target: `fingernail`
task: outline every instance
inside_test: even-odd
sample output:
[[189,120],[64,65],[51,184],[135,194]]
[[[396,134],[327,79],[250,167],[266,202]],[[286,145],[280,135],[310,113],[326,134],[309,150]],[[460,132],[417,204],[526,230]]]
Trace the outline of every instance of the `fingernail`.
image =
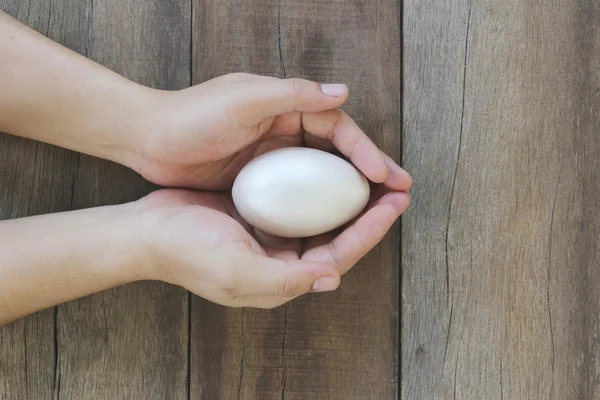
[[396,164],[394,167],[395,170],[400,174],[407,178],[411,177],[410,173],[408,173],[405,169],[401,167]]
[[387,161],[387,164],[390,169],[394,170],[398,173],[399,173],[408,177],[410,177],[410,174],[403,168],[396,163],[393,159],[389,158]]
[[404,171],[391,157],[387,156],[385,156],[384,159],[388,167],[389,168],[395,170],[399,172]]
[[326,95],[334,97],[340,97],[345,95],[347,91],[348,90],[346,85],[344,84],[321,84],[321,89]]
[[317,292],[323,292],[336,290],[338,286],[338,282],[336,278],[328,276],[324,277],[322,277],[315,281],[313,285],[313,290]]

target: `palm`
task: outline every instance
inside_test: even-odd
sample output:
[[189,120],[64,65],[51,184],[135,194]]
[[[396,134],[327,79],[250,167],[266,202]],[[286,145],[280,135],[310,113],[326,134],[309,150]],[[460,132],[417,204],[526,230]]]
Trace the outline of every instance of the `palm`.
[[[287,261],[291,259],[299,259],[300,241],[287,241],[282,249],[282,243],[271,239],[265,240],[266,236],[258,232],[248,224],[238,213],[229,194],[221,193],[200,192],[174,189],[164,189],[152,193],[140,201],[145,209],[159,210],[164,209],[178,209],[177,213],[169,213],[169,220],[164,222],[165,227],[173,224],[177,226],[176,232],[194,232],[191,238],[194,242],[203,243],[211,243],[205,251],[235,243],[244,243],[257,254]],[[203,229],[211,239],[195,236],[201,234],[196,225],[199,220],[203,221]],[[171,219],[175,215],[175,222]]]
[[[198,164],[194,162],[192,157],[188,162],[190,173],[182,176],[185,180],[184,185],[188,187],[192,185],[198,188],[212,190],[226,190],[230,189],[235,178],[243,167],[251,160],[269,151],[286,147],[302,145],[303,139],[300,126],[296,127],[295,132],[285,132],[277,131],[277,123],[269,125],[263,125],[231,134],[235,137],[250,137],[254,135],[258,136],[257,140],[240,149],[234,146],[215,148],[213,156],[218,159]],[[287,116],[277,117],[278,121],[287,120]]]
[[[238,214],[229,193],[211,193],[172,189],[166,189],[155,192],[143,199],[145,206],[151,208],[167,207],[183,208],[181,224],[192,224],[191,231],[196,232],[195,221],[199,218],[210,223],[209,235],[214,246],[219,247],[229,244],[242,242],[258,254],[285,261],[301,260],[318,262],[334,265],[341,274],[345,273],[376,245],[385,235],[397,219],[409,205],[410,199],[406,193],[387,192],[384,185],[378,185],[373,191],[373,195],[367,210],[360,217],[348,224],[342,232],[338,234],[333,232],[303,240],[272,237],[254,229]],[[205,210],[211,210],[207,218]]]
[[[142,174],[151,181],[165,186],[194,188],[208,190],[225,190],[229,189],[240,170],[252,159],[268,151],[285,147],[302,145],[303,139],[299,113],[290,113],[273,118],[268,118],[253,126],[243,127],[235,126],[223,116],[215,115],[214,121],[204,121],[179,128],[176,134],[160,135],[155,141],[152,161],[146,164]],[[204,125],[207,133],[196,133],[197,125]],[[196,138],[202,137],[201,141]]]
[[[165,226],[175,225],[175,232],[186,232],[194,242],[203,243],[211,243],[209,247],[221,247],[231,243],[241,242],[248,245],[259,254],[265,254],[274,250],[260,245],[253,235],[254,231],[240,216],[236,210],[231,199],[231,195],[224,193],[198,192],[189,190],[171,189],[163,189],[150,194],[139,201],[145,210],[177,210],[177,212],[167,212],[168,220],[163,222]],[[198,221],[203,221],[202,231],[206,231],[211,240],[204,240],[196,235],[202,234],[198,228]],[[189,231],[195,234],[189,235]]]

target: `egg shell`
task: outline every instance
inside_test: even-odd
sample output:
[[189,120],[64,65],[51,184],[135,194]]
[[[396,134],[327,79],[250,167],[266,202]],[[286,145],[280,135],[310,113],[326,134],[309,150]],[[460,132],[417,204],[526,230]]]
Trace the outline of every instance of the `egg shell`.
[[292,147],[272,151],[259,156],[247,164],[237,176],[232,189],[233,201],[239,213],[249,224],[266,233],[284,238],[300,238],[313,236],[328,232],[343,225],[357,216],[367,205],[370,195],[369,183],[365,176],[350,163],[340,157],[324,151],[302,147]]

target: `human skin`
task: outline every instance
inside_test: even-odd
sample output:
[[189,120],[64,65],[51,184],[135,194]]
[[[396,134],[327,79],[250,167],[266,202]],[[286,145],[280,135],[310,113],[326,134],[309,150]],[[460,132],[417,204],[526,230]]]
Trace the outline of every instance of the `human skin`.
[[[163,189],[132,203],[0,222],[0,324],[79,297],[138,280],[159,280],[179,285],[207,299],[226,306],[272,308],[310,292],[336,290],[341,277],[378,243],[410,204],[411,177],[369,139],[347,114],[338,109],[349,97],[345,84],[322,84],[300,79],[283,79],[245,74],[229,74],[184,90],[166,91],[141,86],[47,39],[0,11],[0,131],[44,142],[123,164],[152,182],[173,189]],[[303,241],[270,237],[250,227],[237,213],[228,192],[238,171],[255,156],[277,148],[302,145],[336,151],[347,157],[373,184],[373,197],[367,210],[342,230]]]

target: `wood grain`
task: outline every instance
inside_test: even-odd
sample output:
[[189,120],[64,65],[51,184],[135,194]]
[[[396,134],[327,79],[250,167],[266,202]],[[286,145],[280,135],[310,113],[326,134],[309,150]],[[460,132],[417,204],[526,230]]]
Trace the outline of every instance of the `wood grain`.
[[[187,394],[188,294],[182,289],[158,283],[141,282],[111,290],[59,307],[58,318],[59,367],[57,380],[60,384],[60,395],[65,398],[84,398],[92,396],[96,398],[151,399],[184,398]],[[189,2],[151,0],[124,2],[115,0],[93,1],[93,7],[89,9],[87,56],[134,81],[153,87],[168,89],[180,89],[189,85],[190,13]],[[74,189],[74,208],[120,203],[135,200],[146,194],[152,188],[142,178],[123,167],[82,155],[79,160]]]
[[544,8],[530,2],[419,2],[405,1],[404,34],[404,116],[405,160],[416,180],[413,207],[404,220],[402,398],[407,399],[576,399],[595,399],[600,395],[598,362],[599,292],[598,254],[600,203],[598,177],[600,152],[598,111],[600,104],[599,39],[600,7],[592,1],[548,3]]
[[[72,202],[73,177],[77,162],[77,154],[59,148],[23,139],[0,134],[0,219],[6,219],[69,210]],[[55,380],[57,365],[56,309],[52,308],[19,320],[0,329],[0,399],[33,399],[52,398],[56,395]],[[60,41],[75,50],[82,50],[80,38],[86,32],[80,28],[81,7],[66,8],[63,2],[55,1],[61,7],[53,13],[48,2],[40,0],[33,0],[26,2],[11,0],[0,0],[0,7],[11,15],[45,35]]]
[[[344,279],[341,290],[333,294],[307,296],[272,311],[228,310],[209,304],[198,298],[193,299],[191,346],[191,397],[201,399],[391,399],[397,396],[398,252],[398,230],[394,230],[385,241]],[[343,82],[350,86],[351,98],[345,108],[380,146],[396,158],[400,156],[400,57],[399,6],[393,1],[359,1],[339,0],[328,3],[317,1],[302,2],[266,0],[243,1],[206,1],[194,1],[193,61],[194,84],[225,73],[239,71],[287,77],[300,77],[325,82]]]
[[[187,396],[188,295],[184,290],[160,284],[139,283],[98,294],[45,311],[16,322],[0,330],[0,377],[0,395],[1,399],[50,398],[146,399],[163,398],[182,398]],[[2,8],[51,38],[138,82],[154,87],[178,89],[189,85],[190,35],[190,7],[188,1],[168,2],[147,0],[134,2],[54,0],[50,2],[33,0],[28,2],[2,0]],[[134,173],[111,163],[33,142],[1,136],[0,195],[1,217],[8,218],[125,202],[137,199],[149,191],[151,187]]]
[[[346,0],[294,2],[290,0],[97,1],[87,0],[0,0],[0,7],[42,33],[132,79],[154,87],[177,89],[229,72],[238,71],[348,83],[352,93],[346,109],[380,146],[399,160],[401,125],[404,163],[415,178],[413,204],[402,223],[402,330],[398,332],[398,236],[396,230],[344,280],[342,288],[334,294],[308,296],[274,311],[231,310],[194,298],[190,305],[186,291],[161,284],[140,283],[112,290],[35,314],[0,329],[0,399],[51,398],[98,398],[393,399],[592,399],[600,397],[599,326],[599,183],[600,36],[600,6],[591,0],[549,3],[476,1],[403,1],[403,118],[400,122],[400,7],[397,1]],[[131,171],[96,159],[26,140],[0,135],[0,218],[11,218],[134,200],[152,189]],[[401,386],[397,380],[398,335],[402,342]]]
[[453,397],[452,384],[442,385],[454,376],[454,364],[448,364],[446,351],[452,304],[448,275],[450,266],[460,270],[465,266],[452,264],[452,260],[447,256],[449,227],[450,209],[453,196],[461,136],[465,72],[466,40],[469,11],[468,0],[450,1],[408,1],[404,2],[403,29],[403,163],[416,181],[411,193],[413,201],[402,221],[402,270],[401,399],[449,399]]
[[[156,283],[138,283],[100,293],[32,315],[0,329],[0,399],[48,398],[145,399],[197,398],[201,399],[260,398],[393,399],[398,395],[398,229],[394,229],[384,242],[344,279],[343,287],[334,294],[307,296],[285,307],[270,311],[225,309],[194,297],[192,304],[184,290]],[[158,88],[177,89],[234,71],[347,83],[353,95],[345,108],[380,146],[397,159],[400,155],[400,9],[396,1],[338,0],[327,3],[314,0],[302,5],[292,1],[179,1],[55,0],[51,2],[0,0],[0,7],[55,40],[137,82]],[[126,202],[140,197],[153,188],[129,170],[88,156],[12,137],[0,136],[0,217],[9,218]]]

